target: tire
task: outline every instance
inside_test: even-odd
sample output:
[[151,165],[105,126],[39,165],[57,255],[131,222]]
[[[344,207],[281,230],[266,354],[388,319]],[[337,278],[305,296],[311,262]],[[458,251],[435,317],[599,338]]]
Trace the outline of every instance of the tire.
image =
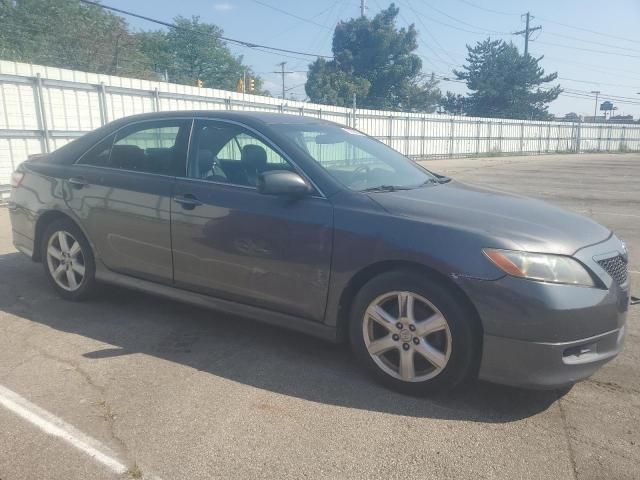
[[[83,300],[91,296],[95,289],[95,259],[91,248],[86,238],[78,226],[69,219],[64,218],[55,220],[46,227],[42,237],[41,247],[41,256],[45,274],[56,292],[64,299],[75,301]],[[64,241],[60,235],[64,235]]]
[[[362,287],[355,297],[352,305],[349,329],[351,347],[359,362],[381,383],[394,390],[414,395],[450,390],[474,375],[478,368],[481,336],[475,314],[459,296],[428,276],[410,271],[394,271],[376,276]],[[400,303],[406,305],[399,316]]]

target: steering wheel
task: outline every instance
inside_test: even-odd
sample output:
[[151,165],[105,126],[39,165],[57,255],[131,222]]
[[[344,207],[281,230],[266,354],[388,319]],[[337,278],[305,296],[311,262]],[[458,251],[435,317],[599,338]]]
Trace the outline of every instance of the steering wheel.
[[370,173],[370,169],[368,165],[361,165],[356,168],[351,174],[351,179],[350,183],[353,183],[357,181],[358,177],[368,177],[369,173]]

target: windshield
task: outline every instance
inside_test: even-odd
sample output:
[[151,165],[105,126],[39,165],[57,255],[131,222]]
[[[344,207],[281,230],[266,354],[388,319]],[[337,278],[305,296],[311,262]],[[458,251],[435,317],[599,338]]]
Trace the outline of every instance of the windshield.
[[352,129],[335,125],[303,125],[289,124],[274,127],[291,139],[302,148],[322,167],[334,178],[350,189],[355,191],[390,190],[415,188],[437,181],[436,177],[393,149],[374,139]]

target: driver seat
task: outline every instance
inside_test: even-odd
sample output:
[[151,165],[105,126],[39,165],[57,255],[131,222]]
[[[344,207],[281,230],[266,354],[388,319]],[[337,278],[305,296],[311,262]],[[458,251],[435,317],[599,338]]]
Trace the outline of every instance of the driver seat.
[[267,154],[265,149],[258,145],[249,144],[243,147],[241,153],[241,162],[247,175],[248,184],[252,186],[256,186],[258,177],[261,173],[265,171],[267,166]]

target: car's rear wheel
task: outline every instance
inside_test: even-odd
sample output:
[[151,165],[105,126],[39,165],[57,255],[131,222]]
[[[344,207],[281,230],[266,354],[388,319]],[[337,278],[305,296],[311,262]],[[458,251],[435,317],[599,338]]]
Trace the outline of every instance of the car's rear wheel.
[[56,292],[64,298],[72,300],[82,300],[90,295],[95,285],[95,262],[91,248],[83,233],[70,219],[58,219],[48,225],[42,237],[42,256],[45,272]]
[[418,394],[453,388],[467,378],[474,370],[474,364],[477,360],[479,341],[475,328],[473,313],[459,297],[445,287],[426,276],[409,271],[397,271],[375,277],[362,288],[354,300],[350,328],[350,338],[353,350],[362,364],[387,386],[407,393]]

